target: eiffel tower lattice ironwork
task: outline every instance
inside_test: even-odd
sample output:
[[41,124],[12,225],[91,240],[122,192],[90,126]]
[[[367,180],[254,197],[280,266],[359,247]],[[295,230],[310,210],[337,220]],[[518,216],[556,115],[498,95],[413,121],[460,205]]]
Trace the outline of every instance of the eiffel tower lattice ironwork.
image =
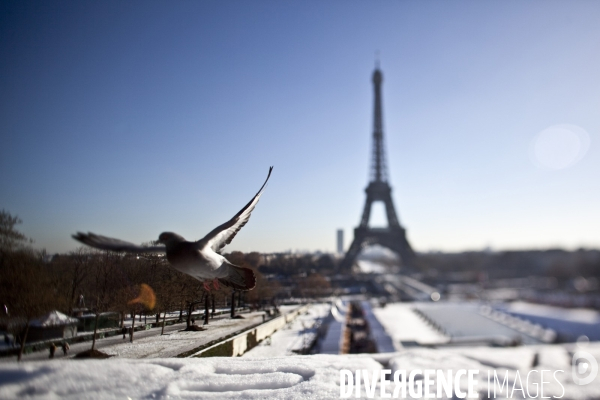
[[[350,270],[357,256],[364,247],[376,244],[386,247],[398,254],[402,261],[403,265],[410,265],[414,257],[414,253],[406,238],[406,231],[400,224],[392,201],[391,188],[387,179],[387,168],[384,149],[381,87],[383,76],[380,70],[376,67],[372,78],[374,89],[374,120],[373,143],[371,173],[370,181],[365,191],[367,196],[360,224],[354,231],[354,239],[340,266],[340,270]],[[388,228],[369,228],[369,222],[372,206],[375,201],[384,202],[388,224]]]

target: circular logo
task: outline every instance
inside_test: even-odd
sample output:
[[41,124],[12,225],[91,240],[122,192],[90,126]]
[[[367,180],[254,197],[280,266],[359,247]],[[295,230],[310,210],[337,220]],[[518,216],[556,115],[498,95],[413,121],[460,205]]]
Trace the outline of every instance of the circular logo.
[[596,377],[598,373],[598,363],[596,359],[590,353],[583,351],[578,351],[574,353],[572,360],[572,371],[573,381],[578,385],[586,385],[592,382]]

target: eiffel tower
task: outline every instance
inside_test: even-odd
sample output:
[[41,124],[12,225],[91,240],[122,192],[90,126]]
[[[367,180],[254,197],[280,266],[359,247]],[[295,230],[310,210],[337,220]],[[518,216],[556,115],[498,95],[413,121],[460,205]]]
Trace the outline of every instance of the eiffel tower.
[[[415,255],[406,238],[406,231],[399,223],[392,199],[390,186],[387,177],[387,167],[385,158],[383,136],[382,106],[381,85],[384,77],[377,66],[372,77],[374,88],[374,120],[373,143],[371,173],[370,181],[365,191],[367,196],[360,224],[354,231],[354,239],[340,266],[341,271],[350,271],[355,259],[363,248],[377,244],[388,248],[398,254],[405,266],[410,265]],[[388,228],[369,228],[369,220],[372,206],[375,201],[381,201],[385,204]]]

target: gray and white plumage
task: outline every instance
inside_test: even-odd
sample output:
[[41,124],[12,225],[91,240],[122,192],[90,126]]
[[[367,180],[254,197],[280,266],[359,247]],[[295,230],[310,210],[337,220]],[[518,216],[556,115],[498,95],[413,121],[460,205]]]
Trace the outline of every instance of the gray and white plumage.
[[172,266],[178,270],[204,282],[207,289],[206,282],[212,280],[217,288],[217,281],[224,285],[239,290],[250,290],[255,287],[256,281],[255,275],[251,269],[237,266],[230,262],[219,253],[226,245],[230,243],[238,232],[248,221],[252,212],[256,206],[270,177],[273,167],[270,167],[267,178],[255,196],[232,218],[211,231],[203,238],[195,242],[186,241],[182,236],[171,232],[165,232],[161,233],[157,242],[162,245],[147,247],[116,239],[94,234],[90,232],[86,234],[79,232],[71,237],[85,244],[100,249],[120,252],[139,253],[166,253],[167,259]]

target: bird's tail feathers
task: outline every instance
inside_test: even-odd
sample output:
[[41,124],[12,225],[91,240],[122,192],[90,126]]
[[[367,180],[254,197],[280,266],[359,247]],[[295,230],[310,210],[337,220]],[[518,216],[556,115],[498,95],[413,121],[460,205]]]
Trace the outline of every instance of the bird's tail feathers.
[[233,265],[229,265],[229,275],[224,278],[219,278],[219,282],[224,285],[232,288],[236,290],[247,291],[253,289],[256,285],[256,278],[254,273],[251,268],[240,267]]

